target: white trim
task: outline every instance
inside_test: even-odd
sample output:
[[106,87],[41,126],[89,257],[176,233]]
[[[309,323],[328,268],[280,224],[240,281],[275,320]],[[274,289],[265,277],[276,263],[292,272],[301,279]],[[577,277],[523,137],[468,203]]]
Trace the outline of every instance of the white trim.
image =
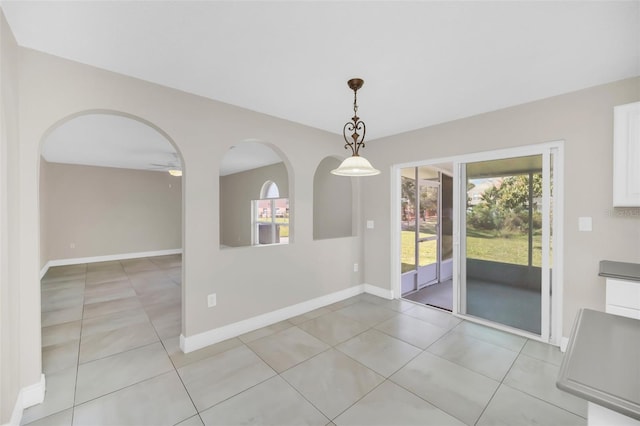
[[453,179],[453,215],[454,219],[453,226],[453,269],[452,313],[455,315],[461,312],[466,312],[466,286],[462,286],[462,277],[466,277],[466,262],[461,261],[466,255],[466,226],[461,226],[465,219],[466,215],[466,192],[461,187],[460,182],[466,182],[466,168],[462,168],[461,161],[457,160],[453,164],[454,175]]
[[168,249],[166,250],[151,251],[145,252],[127,253],[110,255],[76,258],[60,259],[48,261],[42,269],[40,275],[40,279],[44,276],[50,267],[82,264],[89,263],[110,261],[132,259],[167,255],[178,254],[183,254],[183,249]]
[[561,337],[560,342],[560,348],[561,352],[565,353],[568,346],[569,340],[569,338],[567,337]]
[[2,426],[20,426],[22,419],[23,414],[23,410],[24,410],[21,404],[20,392],[19,392],[11,417],[8,423],[3,424]]
[[311,311],[343,300],[365,292],[389,299],[393,293],[368,284],[361,284],[336,292],[260,315],[244,320],[187,337],[180,335],[180,348],[185,354],[205,347],[261,328]]
[[400,188],[401,184],[401,171],[402,167],[397,165],[392,165],[390,173],[391,182],[390,195],[390,233],[391,253],[390,275],[389,279],[391,284],[391,292],[402,298],[401,259],[401,231],[400,204],[401,192]]
[[46,384],[45,375],[41,374],[40,380],[39,382],[26,387],[21,390],[21,397],[22,405],[23,409],[39,404],[40,404],[44,401]]
[[6,426],[19,426],[22,420],[24,409],[35,405],[40,404],[44,401],[46,384],[45,375],[41,373],[40,382],[24,387],[19,391],[13,411],[10,419]]
[[[554,200],[551,196],[551,177],[550,150],[542,152],[542,238],[542,248],[541,269],[542,273],[541,282],[541,338],[546,342],[550,342],[551,316],[551,273],[549,261],[550,249],[552,245],[551,236],[551,204]],[[534,207],[529,206],[530,210]],[[531,236],[533,231],[530,229]]]
[[494,322],[477,317],[469,315],[463,314],[454,314],[454,316],[464,320],[470,322],[476,323],[488,327],[507,332],[511,334],[516,335],[540,342],[549,344],[553,346],[560,346],[552,342],[549,342],[541,338],[541,336],[516,328],[504,325],[500,323]]
[[370,294],[389,300],[394,300],[394,294],[393,290],[380,288],[380,287],[364,283],[363,288],[364,292]]
[[553,235],[552,248],[553,263],[552,268],[552,274],[551,318],[551,324],[552,326],[550,343],[562,346],[563,332],[563,320],[564,266],[564,226],[563,222],[564,218],[564,173],[565,169],[564,156],[564,141],[562,140],[557,142],[557,147],[551,149],[553,156],[553,191],[552,196],[554,203],[553,207],[552,228]]

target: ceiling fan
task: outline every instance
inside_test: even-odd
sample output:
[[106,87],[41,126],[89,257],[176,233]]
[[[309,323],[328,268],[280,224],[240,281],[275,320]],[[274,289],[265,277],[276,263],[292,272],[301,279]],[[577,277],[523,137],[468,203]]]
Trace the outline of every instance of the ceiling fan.
[[177,153],[171,153],[173,156],[173,160],[169,161],[165,163],[150,163],[150,166],[152,166],[151,170],[162,170],[167,171],[170,175],[175,176],[182,176],[182,168],[181,163],[178,157]]

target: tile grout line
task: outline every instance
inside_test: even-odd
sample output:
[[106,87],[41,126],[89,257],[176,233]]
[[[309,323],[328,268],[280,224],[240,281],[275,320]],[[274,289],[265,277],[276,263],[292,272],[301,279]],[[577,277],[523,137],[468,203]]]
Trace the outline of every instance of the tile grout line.
[[[196,413],[194,416],[191,416],[181,420],[177,424],[178,424],[193,417],[198,416],[203,425],[204,423],[200,414],[200,412],[196,406],[194,401],[186,385],[183,380],[182,376],[179,374],[178,369],[168,352],[164,342],[161,338],[153,322],[149,318],[149,320],[159,340],[159,342],[166,354],[173,368],[173,370],[180,381]],[[181,295],[180,297],[182,301],[182,285],[178,286],[181,290]],[[182,327],[182,306],[181,309],[181,318],[180,322]],[[143,306],[143,310],[148,318],[148,315]],[[152,261],[156,266],[158,265]],[[158,266],[158,270],[161,270]],[[168,274],[164,273],[168,276]]]
[[[85,300],[84,295],[86,290],[88,265],[85,263],[84,284],[82,302],[82,311],[80,321],[80,335],[78,341],[78,350],[76,366],[76,374],[74,383],[73,400],[72,406],[70,408],[72,411],[72,415],[71,419],[73,425],[73,421],[75,414],[75,408],[78,406],[100,398],[143,382],[157,377],[168,372],[154,376],[104,394],[83,402],[80,404],[76,404],[77,391],[79,367],[82,365],[101,360],[112,356],[116,356],[121,354],[149,346],[158,342],[154,342],[134,348],[132,348],[86,362],[81,364],[80,361],[80,350],[82,342],[82,333],[83,323],[85,319],[84,314]],[[164,345],[153,324],[147,316],[148,321],[154,329],[159,341],[165,350]],[[42,419],[61,412],[65,410],[62,410],[42,417]],[[128,274],[120,264],[124,272],[127,276],[126,280],[131,284]],[[95,283],[99,285],[111,282],[110,280],[104,283]],[[143,312],[145,308],[141,305]],[[41,292],[42,290],[42,281],[41,283]],[[175,365],[172,364],[175,371]],[[135,297],[139,297],[137,293]],[[41,419],[36,419],[33,421],[40,420]],[[93,318],[99,318],[99,316]]]
[[86,288],[87,283],[86,282],[87,278],[88,266],[89,265],[85,264],[84,279],[85,283],[84,284],[82,302],[82,313],[80,321],[80,333],[79,338],[77,359],[76,366],[76,371],[74,383],[73,399],[72,403],[71,412],[71,425],[73,425],[75,416],[76,400],[78,381],[80,362],[80,353],[82,345],[82,332],[84,320],[84,304]]
[[[284,380],[304,398],[315,407],[315,408],[332,422],[345,412],[355,405],[376,389],[386,382],[388,378],[369,367],[363,364],[363,363],[338,349],[337,346],[341,344],[357,337],[371,330],[375,330],[392,338],[415,347],[415,346],[375,329],[375,327],[387,321],[391,318],[376,322],[372,326],[360,321],[352,318],[345,315],[347,318],[369,327],[364,330],[348,338],[333,345],[328,344],[330,347],[324,351],[306,360],[296,364],[296,366],[304,362],[308,361],[332,349],[347,357],[368,370],[383,378],[383,380],[347,407],[332,418],[330,418],[310,401],[292,384],[283,377],[281,378]],[[374,306],[394,312],[394,314],[401,314],[401,313],[378,304],[368,302],[365,300],[359,300],[368,303]],[[405,363],[403,367],[420,354],[419,352],[418,354]],[[352,304],[340,309],[348,308]],[[335,313],[341,309],[330,312]],[[309,321],[316,319],[316,317],[308,320]],[[287,371],[295,366],[293,366],[283,372]],[[313,335],[320,341],[320,339]],[[327,344],[329,343],[322,341]]]
[[509,368],[500,381],[498,385],[490,398],[480,414],[474,423],[475,426],[480,420],[493,400],[499,389],[504,385],[504,381],[511,371],[517,360],[521,354],[529,339],[527,339],[520,349],[516,356],[512,362]]
[[[146,311],[145,307],[141,302],[141,308],[147,318],[153,329],[158,339],[158,342],[153,342],[149,344],[141,347],[143,347],[158,343],[161,345],[167,357],[173,368],[173,370],[180,381],[196,413],[194,416],[191,416],[181,420],[177,424],[195,416],[198,416],[203,424],[204,424],[195,403],[178,371],[178,369],[169,354],[163,341],[160,336],[156,327],[153,323],[149,317],[148,313]],[[138,384],[151,379],[156,378],[169,372],[164,372],[152,377],[111,392],[112,393]],[[129,272],[125,271],[126,276],[127,274],[127,279],[130,283],[136,294],[136,298],[139,300],[140,295],[137,291],[133,285],[129,276]],[[161,271],[167,275],[155,262],[151,261],[155,265],[157,270]],[[140,349],[138,348],[133,348],[131,350]],[[156,272],[154,270],[149,270],[152,271]],[[123,353],[128,351],[123,351]]]
[[[501,386],[503,385],[511,389],[525,394],[544,403],[551,405],[568,413],[577,416],[581,418],[586,419],[586,417],[582,416],[571,411],[551,401],[546,400],[542,398],[532,394],[524,390],[518,389],[505,383],[501,382]],[[522,356],[533,360],[538,362],[542,362],[546,364],[550,365],[554,367],[560,367],[552,362],[533,356],[524,352],[524,348],[530,341],[537,342],[528,338],[525,343],[521,349],[516,359],[513,364]],[[503,381],[511,370],[511,367],[503,379]]]
[[[447,361],[457,366],[495,381],[490,377],[442,357],[428,351],[429,348],[441,341],[446,337],[458,332],[465,336],[506,350],[510,349],[498,344],[485,340],[474,335],[465,333],[459,329],[460,325],[465,323],[464,320],[448,329],[441,329],[446,331],[423,349],[390,334],[376,328],[379,325],[391,319],[391,318],[376,322],[371,325],[349,318],[359,323],[366,325],[367,328],[344,340],[333,344],[328,344],[328,348],[312,356],[289,367],[281,372],[277,371],[272,367],[257,353],[250,347],[248,343],[239,339],[241,345],[219,352],[223,353],[244,345],[248,349],[258,357],[262,362],[273,370],[275,374],[209,407],[201,411],[203,412],[227,401],[276,377],[278,377],[282,380],[321,414],[326,418],[332,421],[339,417],[381,386],[388,381],[415,396],[441,412],[446,413],[455,418],[458,418],[428,401],[405,387],[391,380],[391,377],[404,368],[418,357],[427,352],[431,355]],[[299,390],[283,377],[283,374],[305,362],[317,357],[327,352],[332,349],[347,357],[356,363],[382,377],[383,380],[331,419],[327,415],[304,396]],[[336,347],[367,332],[374,330],[390,338],[417,348],[419,352],[387,377],[370,368],[348,354],[341,351]],[[486,404],[473,424],[477,425],[491,403],[502,386],[504,386],[534,398],[542,402],[558,408],[570,414],[582,417],[566,409],[555,404],[530,394],[528,392],[516,389],[504,383],[507,377],[513,369],[516,362],[521,356],[525,356],[552,365],[556,364],[525,354],[524,349],[530,339],[526,339],[524,344],[520,347],[519,352],[513,351],[516,355],[506,372],[498,382],[498,385]],[[87,271],[87,266],[85,263],[85,286],[83,290],[81,323],[80,326],[80,336],[78,346],[78,351],[74,389],[74,398],[71,415],[72,425],[75,418],[75,408],[81,404],[75,405],[78,382],[78,376],[80,364],[80,350],[82,343],[82,332],[84,324],[84,296],[86,291]],[[167,351],[167,347],[162,339],[156,327],[150,319],[143,304],[141,307],[153,329],[155,334],[163,349],[170,361],[174,371],[178,376],[201,422],[204,424],[200,412],[197,408],[182,378],[178,372],[176,364]],[[432,323],[421,318],[411,316],[402,311],[398,311],[390,308],[383,303],[376,303],[360,298],[358,301],[327,313],[324,315],[331,315],[358,302],[363,302],[381,309],[384,309],[392,312],[396,315],[404,315],[423,322],[435,327],[442,328]],[[136,385],[143,382],[153,379],[169,372],[170,371],[154,376],[94,398],[91,401]],[[297,327],[304,332],[312,336],[316,339],[326,344],[323,340],[313,335],[299,326],[305,323],[319,318],[315,316],[297,324],[292,324],[292,327]],[[131,351],[157,343],[153,342],[142,346],[129,349],[94,360],[88,361],[84,364]],[[285,330],[279,331],[260,338],[265,339]],[[209,356],[197,361],[203,361],[217,355],[217,353],[213,355]],[[194,415],[180,421],[179,423],[195,416]],[[407,309],[409,310],[418,309],[417,306]],[[42,418],[49,417],[57,412],[48,415]],[[136,292],[136,297],[140,296]],[[129,280],[128,273],[127,280]]]

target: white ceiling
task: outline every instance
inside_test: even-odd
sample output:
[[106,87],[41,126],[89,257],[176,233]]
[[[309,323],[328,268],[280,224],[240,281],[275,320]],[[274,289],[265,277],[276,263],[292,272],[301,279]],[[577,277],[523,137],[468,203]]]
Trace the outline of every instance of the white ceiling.
[[20,45],[336,133],[352,115],[352,94],[345,81],[358,76],[366,81],[359,93],[359,114],[366,123],[369,140],[629,77],[640,75],[640,0],[630,1],[493,1],[254,1],[73,1],[4,1],[0,3]]
[[[171,169],[182,169],[180,157],[167,138],[152,127],[134,119],[112,114],[88,114],[79,116],[62,124],[50,133],[43,145],[41,154],[48,162],[134,169],[167,171]],[[221,161],[220,170],[221,176],[281,162],[282,160],[277,153],[265,145],[252,141],[244,141],[230,148]]]
[[222,176],[282,162],[281,157],[273,150],[267,146],[257,142],[245,141],[231,147],[227,152],[221,161],[220,174]]
[[110,114],[89,114],[79,116],[64,123],[52,131],[44,142],[41,153],[45,160],[58,163],[81,164],[96,166],[156,170],[181,169],[180,160],[173,147],[165,137],[153,128],[136,120],[122,116]]

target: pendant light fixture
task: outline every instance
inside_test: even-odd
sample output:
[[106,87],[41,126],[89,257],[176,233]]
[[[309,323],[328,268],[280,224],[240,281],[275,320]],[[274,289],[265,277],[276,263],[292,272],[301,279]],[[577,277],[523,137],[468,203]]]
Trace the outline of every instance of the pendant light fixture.
[[[330,172],[335,175],[356,177],[359,176],[372,176],[381,173],[376,169],[363,157],[359,155],[359,150],[365,146],[364,141],[366,130],[365,124],[357,115],[358,106],[357,103],[357,92],[362,86],[364,82],[362,79],[355,78],[348,81],[348,85],[354,92],[354,102],[353,107],[354,111],[354,115],[351,120],[344,125],[343,130],[343,136],[346,143],[345,149],[351,148],[352,156],[345,159],[339,167]],[[353,134],[347,136],[348,131]]]

